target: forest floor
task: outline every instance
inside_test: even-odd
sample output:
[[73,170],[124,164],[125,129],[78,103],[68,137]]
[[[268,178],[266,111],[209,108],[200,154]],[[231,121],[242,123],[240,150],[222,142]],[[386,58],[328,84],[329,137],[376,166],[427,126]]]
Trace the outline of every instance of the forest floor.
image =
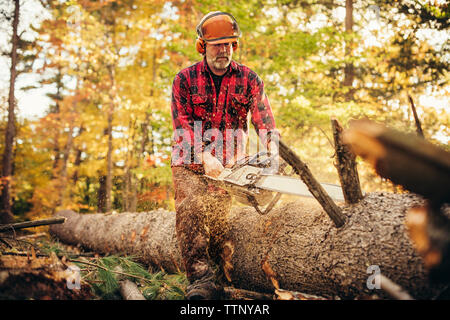
[[[19,230],[14,234],[0,234],[0,300],[71,300],[75,299],[90,300],[125,300],[124,294],[121,290],[121,285],[125,279],[133,282],[144,300],[184,300],[188,283],[184,272],[170,274],[161,269],[157,270],[139,263],[135,257],[120,254],[112,255],[100,255],[94,252],[87,251],[78,246],[67,245],[50,236],[48,232],[41,232],[33,233],[27,229]],[[325,300],[325,298],[307,294],[279,289],[271,293],[261,293],[248,291],[226,286],[224,295],[226,300]],[[381,298],[376,295],[358,297],[357,300],[377,300]],[[440,298],[446,300],[450,298],[450,290],[448,287]],[[48,227],[39,227],[39,231],[44,230]]]
[[84,299],[101,300],[123,300],[120,290],[120,281],[127,279],[136,284],[141,294],[148,300],[169,300],[184,299],[186,287],[188,283],[184,273],[169,274],[162,270],[154,270],[134,261],[133,257],[128,256],[112,255],[103,256],[93,252],[88,252],[79,247],[64,244],[49,236],[47,232],[34,234],[27,231],[21,231],[14,234],[0,234],[0,300]]
[[[150,300],[184,300],[188,283],[184,272],[170,274],[161,269],[157,270],[140,264],[132,256],[120,255],[100,255],[94,252],[86,251],[78,246],[67,245],[52,237],[46,232],[33,233],[27,230],[20,230],[13,234],[0,234],[0,300],[64,300],[68,299],[99,300],[121,300],[125,299],[120,289],[121,283],[126,279],[132,281],[145,299]],[[231,287],[224,287],[224,299],[232,300],[326,300],[321,297],[307,294],[279,289],[271,293],[259,293]],[[47,227],[39,227],[41,231]]]

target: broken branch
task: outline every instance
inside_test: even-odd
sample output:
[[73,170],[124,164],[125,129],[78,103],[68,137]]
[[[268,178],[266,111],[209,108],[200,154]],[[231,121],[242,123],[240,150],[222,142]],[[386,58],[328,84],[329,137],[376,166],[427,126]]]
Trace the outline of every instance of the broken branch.
[[305,163],[288,147],[280,140],[279,143],[279,149],[280,155],[294,170],[301,178],[308,188],[311,193],[316,199],[334,223],[337,228],[343,226],[346,220],[345,216],[340,209],[334,202],[315,178]]
[[55,224],[60,224],[65,222],[66,218],[56,217],[58,218],[53,218],[40,220],[30,221],[23,222],[10,224],[0,225],[0,232],[5,232],[17,230],[32,227]]
[[378,280],[382,289],[392,297],[398,300],[415,300],[410,296],[411,295],[407,292],[397,284],[392,281],[388,278],[380,274],[375,277],[378,277],[377,281]]
[[342,136],[343,129],[338,120],[333,118],[331,121],[332,125],[334,139],[335,143],[336,159],[336,166],[343,191],[344,196],[346,203],[351,204],[359,202],[364,197],[361,190],[355,155],[347,144],[344,144]]
[[413,113],[414,118],[416,126],[416,131],[419,136],[423,138],[424,138],[423,129],[422,131],[421,123],[418,117],[417,112],[415,107],[414,102],[411,96],[409,94],[408,96],[411,106]]
[[120,291],[121,294],[125,301],[126,300],[146,300],[145,298],[139,290],[136,284],[133,282],[127,279],[119,281]]

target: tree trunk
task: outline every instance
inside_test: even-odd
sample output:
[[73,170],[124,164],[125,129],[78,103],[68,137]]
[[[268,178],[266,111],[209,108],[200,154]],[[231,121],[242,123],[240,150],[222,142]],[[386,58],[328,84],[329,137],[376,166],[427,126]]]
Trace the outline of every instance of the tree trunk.
[[[73,136],[74,126],[72,122],[70,124],[70,125],[66,144],[64,149],[62,161],[60,170],[59,175],[59,179],[60,181],[58,185],[58,199],[56,204],[57,208],[63,204],[64,196],[64,191],[66,190],[67,182],[67,166],[69,158],[69,155],[73,145]],[[72,118],[70,121],[73,121]]]
[[[377,270],[409,292],[415,298],[431,298],[437,291],[429,283],[422,259],[414,250],[403,223],[407,209],[415,205],[424,203],[422,199],[412,194],[373,193],[368,195],[357,204],[342,208],[348,220],[344,226],[337,228],[314,199],[306,199],[284,204],[262,217],[252,208],[235,207],[229,215],[230,230],[227,237],[232,241],[227,245],[233,268],[230,273],[233,286],[259,292],[273,292],[275,285],[285,289],[332,298],[337,297],[351,299],[362,295],[375,294],[383,296],[382,290],[368,288],[369,281],[374,275],[369,270]],[[50,231],[64,242],[78,244],[100,253],[119,253],[137,256],[143,263],[163,268],[166,272],[176,272],[183,268],[175,232],[175,213],[160,209],[155,211],[143,213],[99,214],[80,214],[67,210],[58,212],[57,216],[67,217],[66,224],[50,226]]]
[[113,101],[108,109],[107,128],[107,136],[108,140],[107,147],[108,145],[107,154],[107,165],[106,176],[105,203],[105,208],[106,212],[111,212],[112,208],[112,177],[113,173],[112,172],[113,168],[112,159],[113,148],[112,141],[113,137],[112,136],[112,123],[114,108]]
[[97,203],[98,211],[101,212],[106,212],[106,176],[102,175],[100,175],[99,178],[99,188],[97,194]]
[[113,116],[115,109],[116,90],[115,79],[115,74],[114,67],[110,65],[108,68],[109,76],[111,84],[110,93],[109,97],[110,99],[109,107],[107,113],[107,136],[108,140],[107,145],[108,146],[107,153],[106,183],[106,212],[112,212],[112,190],[113,168],[113,138],[112,134],[113,122]]
[[137,200],[136,183],[132,170],[136,168],[138,162],[134,159],[141,157],[142,154],[136,154],[136,150],[133,145],[136,139],[136,130],[132,129],[137,126],[134,121],[130,120],[129,125],[129,132],[132,132],[131,136],[128,137],[127,142],[127,149],[124,172],[124,176],[123,177],[124,181],[122,193],[123,203],[123,211],[128,212],[136,212],[137,204]]
[[[62,75],[62,71],[60,66],[57,73],[55,77],[56,86],[57,90],[55,95],[53,98],[55,101],[55,105],[50,107],[50,114],[56,115],[56,119],[54,119],[57,123],[61,123],[61,113],[60,102],[63,100],[61,92],[63,90]],[[58,179],[58,169],[61,157],[59,144],[60,130],[56,130],[53,139],[53,146],[54,158],[52,167],[51,180]]]
[[[354,68],[353,63],[347,62],[344,69],[344,73],[345,79],[344,77],[343,85],[347,87],[348,90],[345,95],[346,101],[349,101],[353,99],[353,94],[354,90],[353,86],[354,74]],[[352,33],[353,29],[353,0],[346,0],[346,5],[345,28],[346,33]],[[352,40],[345,42],[345,55],[347,59],[352,58]]]
[[8,100],[8,120],[5,135],[5,144],[3,157],[2,176],[1,183],[2,181],[2,192],[1,196],[2,204],[0,216],[0,224],[7,223],[11,223],[14,219],[12,212],[11,197],[11,184],[13,161],[13,148],[16,128],[15,127],[15,83],[17,75],[16,67],[17,63],[18,34],[18,26],[20,15],[20,1],[14,1],[15,5],[13,22],[12,45],[11,53],[10,82]]
[[[74,164],[74,172],[72,176],[72,180],[74,184],[76,184],[78,180],[78,170],[82,160],[81,161],[82,150],[79,146],[76,150],[76,154]],[[84,130],[83,124],[82,126],[81,124],[77,137],[80,137]]]

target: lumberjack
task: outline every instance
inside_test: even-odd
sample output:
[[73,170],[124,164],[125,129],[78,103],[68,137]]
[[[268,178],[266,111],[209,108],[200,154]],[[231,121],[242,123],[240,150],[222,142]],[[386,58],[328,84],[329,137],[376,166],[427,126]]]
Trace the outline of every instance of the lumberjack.
[[221,281],[223,270],[220,270],[220,261],[224,256],[223,252],[227,228],[226,217],[231,208],[231,195],[226,191],[214,185],[202,175],[217,177],[227,167],[232,165],[245,155],[241,144],[248,131],[247,116],[251,112],[251,120],[264,146],[271,152],[277,154],[277,143],[279,136],[275,128],[275,123],[268,99],[264,92],[263,82],[256,73],[247,67],[232,60],[233,53],[238,47],[238,39],[241,33],[235,18],[229,13],[215,11],[204,16],[197,27],[198,38],[196,44],[196,50],[203,56],[203,60],[179,72],[173,80],[171,109],[174,133],[171,162],[175,192],[176,230],[182,257],[189,282],[186,297],[190,299],[218,299],[222,291]]

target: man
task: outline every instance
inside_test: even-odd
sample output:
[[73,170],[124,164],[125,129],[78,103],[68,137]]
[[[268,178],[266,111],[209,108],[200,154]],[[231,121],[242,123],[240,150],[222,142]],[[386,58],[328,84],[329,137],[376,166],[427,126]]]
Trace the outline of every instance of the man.
[[222,267],[221,259],[228,260],[228,267],[221,274],[230,270],[230,248],[226,257],[223,253],[228,228],[225,217],[231,208],[231,196],[224,190],[214,186],[203,174],[216,178],[226,166],[232,165],[244,155],[242,144],[247,132],[247,114],[251,112],[251,120],[263,143],[273,152],[277,146],[275,136],[275,124],[269,102],[263,88],[263,83],[256,73],[232,60],[233,53],[238,47],[238,39],[241,33],[235,18],[230,13],[220,12],[211,12],[202,19],[197,27],[197,51],[203,55],[203,60],[179,72],[173,81],[171,106],[174,132],[174,141],[172,149],[172,169],[175,192],[176,230],[179,244],[189,283],[186,298],[191,299],[219,299],[222,287],[218,284],[218,273],[217,266]]

